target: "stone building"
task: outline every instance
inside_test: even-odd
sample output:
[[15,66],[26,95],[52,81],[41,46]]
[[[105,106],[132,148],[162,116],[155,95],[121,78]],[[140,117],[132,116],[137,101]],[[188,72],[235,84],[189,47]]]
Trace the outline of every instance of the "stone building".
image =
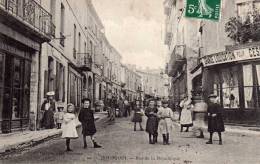
[[142,88],[144,98],[152,98],[150,97],[157,98],[162,98],[168,99],[169,91],[169,77],[165,74],[164,74],[163,70],[159,69],[151,69],[147,68],[145,69],[141,69],[137,70],[137,73],[141,76]]
[[[164,2],[166,18],[166,23],[165,42],[169,47],[170,60],[167,66],[168,70],[168,74],[172,77],[171,95],[174,102],[178,103],[183,93],[187,93],[195,99],[204,98],[206,101],[208,95],[213,93],[218,96],[218,101],[221,105],[225,114],[225,122],[235,124],[242,124],[259,125],[260,122],[259,117],[259,80],[259,74],[260,70],[259,63],[259,43],[260,39],[258,30],[260,14],[259,12],[260,6],[259,1],[253,0],[222,0],[221,7],[221,19],[217,22],[212,21],[186,18],[183,16],[184,6],[183,1],[167,0]],[[186,84],[183,86],[178,84],[178,80],[180,84]]]
[[168,50],[169,60],[167,66],[167,73],[171,78],[171,90],[170,88],[171,101],[176,104],[180,102],[186,94],[191,97],[193,92],[195,89],[194,83],[196,83],[197,76],[202,75],[199,71],[195,73],[193,71],[198,64],[200,56],[200,49],[198,37],[200,21],[193,19],[188,19],[184,17],[184,12],[185,0],[164,0],[164,10],[166,18],[165,25],[165,43],[168,47],[169,51]]
[[260,14],[260,2],[255,0],[222,0],[222,7],[221,20],[218,22],[209,22],[203,21],[201,27],[201,42],[203,49],[202,58],[201,60],[203,69],[202,82],[202,87],[204,91],[205,97],[209,94],[213,93],[218,95],[219,101],[225,112],[225,120],[227,123],[238,124],[248,124],[256,126],[260,124],[260,111],[259,113],[260,105],[259,89],[260,83],[260,67],[259,48],[260,34],[259,30]]
[[[27,128],[35,129],[37,110],[37,106],[39,102],[39,97],[38,93],[40,89],[41,79],[40,69],[41,63],[41,48],[45,42],[49,42],[55,35],[55,27],[53,24],[53,18],[51,13],[42,5],[37,1],[24,1],[2,0],[0,2],[0,72],[0,128],[2,133],[9,133],[18,130],[29,129]],[[32,7],[35,10],[31,10]]]

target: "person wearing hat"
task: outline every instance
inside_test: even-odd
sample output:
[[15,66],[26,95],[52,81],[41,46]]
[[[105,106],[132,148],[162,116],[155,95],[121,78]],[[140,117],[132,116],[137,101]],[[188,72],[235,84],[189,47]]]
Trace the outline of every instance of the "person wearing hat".
[[92,110],[91,105],[91,100],[87,98],[83,98],[85,99],[82,99],[82,107],[79,114],[78,118],[82,125],[82,133],[83,137],[84,149],[88,148],[87,147],[87,143],[86,138],[89,135],[94,147],[95,148],[101,148],[102,146],[98,144],[95,140],[94,134],[95,135],[97,131],[98,130],[96,130],[94,114],[94,110]]
[[222,141],[221,132],[223,132],[225,131],[223,118],[222,114],[222,110],[221,106],[217,103],[217,96],[213,94],[212,94],[208,96],[209,100],[208,109],[207,111],[208,115],[208,131],[210,134],[210,138],[208,142],[206,142],[206,144],[210,144],[214,143],[212,141],[213,133],[216,132],[218,133],[219,139],[219,145],[222,145]]
[[192,115],[191,110],[193,107],[191,99],[186,95],[185,95],[183,100],[180,103],[180,107],[182,108],[181,113],[180,121],[181,127],[181,131],[180,129],[181,133],[183,131],[183,127],[186,127],[186,131],[184,132],[188,132],[189,131],[189,127],[192,127],[193,126]]
[[174,118],[172,110],[168,107],[168,101],[164,100],[163,102],[162,100],[162,109],[161,107],[158,111],[158,116],[160,120],[159,123],[159,128],[161,135],[162,133],[163,141],[163,145],[170,144],[169,141],[169,135],[171,131],[172,133],[173,127],[173,116]]
[[46,93],[47,98],[48,99],[44,101],[41,107],[41,111],[43,111],[43,117],[41,121],[41,127],[46,129],[50,129],[54,128],[55,125],[54,120],[54,112],[56,112],[56,107],[54,98],[55,92],[53,91],[49,92]]

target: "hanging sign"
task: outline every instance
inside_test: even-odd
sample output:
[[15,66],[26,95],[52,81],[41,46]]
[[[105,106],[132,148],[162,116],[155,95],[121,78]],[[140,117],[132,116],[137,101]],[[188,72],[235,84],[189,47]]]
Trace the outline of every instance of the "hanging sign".
[[186,0],[186,5],[185,16],[187,17],[201,19],[207,19],[215,21],[218,21],[220,17],[221,7],[221,0]]

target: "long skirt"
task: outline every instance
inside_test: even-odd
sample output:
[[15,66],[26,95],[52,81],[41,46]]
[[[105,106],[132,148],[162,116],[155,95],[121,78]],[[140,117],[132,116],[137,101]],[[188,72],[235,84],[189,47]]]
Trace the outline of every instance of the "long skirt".
[[142,122],[142,114],[140,113],[134,113],[132,120],[132,122]]
[[148,117],[146,125],[146,132],[148,132],[150,134],[157,134],[158,128],[158,121],[157,117]]
[[225,131],[224,122],[222,116],[219,116],[215,117],[209,117],[208,120],[208,132],[223,132]]
[[164,134],[171,133],[173,129],[173,123],[171,119],[172,118],[164,118],[166,119],[161,119],[159,123],[159,129],[161,134]]
[[51,129],[54,128],[54,124],[55,126],[54,121],[54,112],[50,110],[46,110],[43,115],[42,122],[41,121],[42,125],[41,123],[42,127],[43,127],[47,129]]
[[181,113],[181,115],[180,124],[184,127],[188,127],[193,126],[192,118],[191,111],[186,109],[183,109]]
[[93,121],[88,121],[90,122],[84,123],[82,125],[82,134],[85,136],[91,136],[95,134],[96,133],[96,129],[95,124]]
[[69,138],[73,139],[78,138],[78,134],[76,129],[76,125],[75,121],[71,121],[71,122],[67,124],[63,123],[62,126],[62,138]]

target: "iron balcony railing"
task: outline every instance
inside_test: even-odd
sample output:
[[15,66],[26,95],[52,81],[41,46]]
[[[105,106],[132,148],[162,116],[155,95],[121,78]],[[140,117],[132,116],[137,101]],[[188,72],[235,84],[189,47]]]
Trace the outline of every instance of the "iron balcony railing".
[[0,0],[0,10],[5,10],[3,11],[7,12],[13,16],[20,19],[33,28],[39,32],[40,32],[48,36],[48,37],[55,36],[55,27],[53,23],[52,22],[52,15],[43,8],[43,7],[33,0]]
[[92,57],[87,53],[78,53],[77,56],[77,66],[83,69],[83,70],[85,69],[89,69],[87,70],[91,69],[92,63]]

